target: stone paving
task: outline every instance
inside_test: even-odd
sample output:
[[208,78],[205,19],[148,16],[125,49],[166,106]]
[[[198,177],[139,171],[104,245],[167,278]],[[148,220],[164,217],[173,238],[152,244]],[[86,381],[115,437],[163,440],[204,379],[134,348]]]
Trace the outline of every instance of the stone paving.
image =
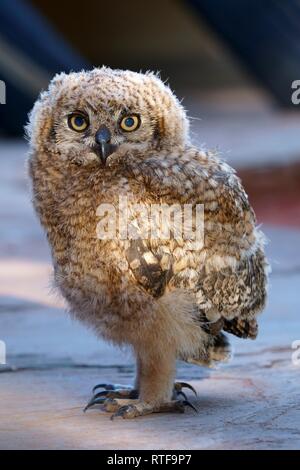
[[108,414],[96,408],[84,414],[82,410],[90,396],[91,388],[98,382],[131,383],[134,375],[133,359],[129,351],[117,349],[95,338],[91,332],[69,318],[63,308],[63,302],[50,289],[51,266],[47,244],[30,205],[24,175],[24,145],[7,146],[1,154],[0,197],[1,236],[0,247],[0,339],[7,343],[7,365],[0,365],[0,449],[300,449],[300,366],[291,358],[298,359],[292,347],[293,341],[300,340],[300,249],[300,230],[269,226],[263,227],[270,241],[267,250],[273,269],[271,279],[269,303],[262,317],[259,337],[255,342],[232,338],[236,355],[231,363],[214,370],[178,363],[177,378],[191,382],[198,392],[198,398],[190,397],[199,410],[198,415],[189,410],[183,415],[153,415],[132,421],[120,420],[111,421]]

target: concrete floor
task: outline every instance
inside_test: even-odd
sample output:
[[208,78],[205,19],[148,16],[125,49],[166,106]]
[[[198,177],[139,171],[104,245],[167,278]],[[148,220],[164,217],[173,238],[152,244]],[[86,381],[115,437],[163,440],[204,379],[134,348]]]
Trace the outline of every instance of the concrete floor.
[[63,310],[63,302],[48,288],[51,268],[47,244],[30,205],[24,175],[24,146],[16,144],[1,147],[0,200],[1,233],[0,250],[0,339],[7,343],[7,364],[0,366],[0,449],[270,449],[300,449],[300,366],[292,362],[292,342],[300,339],[300,294],[300,254],[299,249],[300,231],[279,227],[264,227],[270,241],[267,251],[274,270],[271,279],[269,304],[261,319],[260,335],[255,342],[233,339],[235,356],[231,363],[216,370],[207,370],[182,363],[178,364],[177,378],[190,381],[198,391],[198,399],[191,396],[191,400],[199,409],[198,415],[189,410],[183,415],[153,415],[132,421],[122,420],[110,421],[108,414],[96,408],[83,414],[82,410],[90,396],[91,388],[99,382],[131,383],[135,369],[129,351],[120,351],[97,339],[82,326],[72,321]]

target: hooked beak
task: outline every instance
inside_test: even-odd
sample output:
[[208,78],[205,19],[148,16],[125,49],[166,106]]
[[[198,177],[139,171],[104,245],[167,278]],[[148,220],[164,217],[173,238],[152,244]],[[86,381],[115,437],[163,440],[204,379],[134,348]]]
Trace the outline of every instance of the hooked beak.
[[117,149],[117,145],[112,144],[111,141],[111,133],[109,129],[104,125],[102,125],[98,130],[95,136],[95,142],[96,144],[94,148],[96,153],[101,160],[104,166],[106,163],[106,161],[109,155],[110,155]]

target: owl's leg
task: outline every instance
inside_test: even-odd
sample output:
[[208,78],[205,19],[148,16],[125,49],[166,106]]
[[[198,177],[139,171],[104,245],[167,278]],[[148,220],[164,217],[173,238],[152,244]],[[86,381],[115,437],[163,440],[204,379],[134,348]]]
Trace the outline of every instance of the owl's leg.
[[187,400],[177,400],[172,398],[178,396],[184,386],[190,388],[187,384],[176,383],[174,386],[175,362],[176,356],[173,350],[164,349],[160,354],[154,347],[150,353],[148,348],[144,345],[144,350],[138,354],[138,377],[137,382],[139,390],[139,399],[131,402],[116,399],[105,403],[107,411],[116,410],[112,418],[119,416],[126,418],[132,418],[158,412],[184,412],[187,405],[195,409]]
[[[142,380],[147,387],[143,378],[142,363],[141,357],[138,354],[137,358],[136,377],[134,387],[117,384],[98,384],[93,388],[93,392],[102,388],[102,391],[95,393],[84,409],[84,411],[95,405],[104,405],[105,410],[109,412],[116,412],[122,407],[136,403],[140,395],[139,389],[141,385]],[[171,401],[164,403],[160,411],[172,411],[183,412],[185,405],[189,405],[187,398],[183,390],[185,388],[192,390],[197,395],[195,389],[190,385],[184,382],[174,382],[171,395]],[[184,401],[179,401],[180,396],[184,398]],[[158,385],[160,389],[161,379]],[[147,406],[144,411],[149,409]],[[159,362],[162,360],[158,359],[156,360]]]

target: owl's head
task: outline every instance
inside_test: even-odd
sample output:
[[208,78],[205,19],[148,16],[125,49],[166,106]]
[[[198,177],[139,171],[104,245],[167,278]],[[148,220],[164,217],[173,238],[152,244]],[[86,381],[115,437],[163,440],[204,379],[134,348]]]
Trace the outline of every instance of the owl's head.
[[188,120],[184,109],[170,89],[153,73],[144,74],[101,67],[90,71],[56,75],[50,84],[48,90],[42,93],[30,114],[27,130],[32,150],[53,153],[56,158],[66,159],[78,164],[87,165],[96,162],[103,165],[109,165],[116,157],[121,158],[129,152],[138,151],[142,154],[154,150],[170,150],[175,147],[184,147],[188,142]]

